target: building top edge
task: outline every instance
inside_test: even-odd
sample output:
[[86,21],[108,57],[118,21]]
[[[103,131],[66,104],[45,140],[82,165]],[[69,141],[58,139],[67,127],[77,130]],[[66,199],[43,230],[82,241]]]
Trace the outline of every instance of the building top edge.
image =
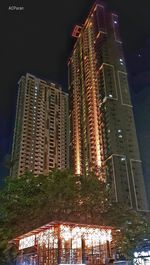
[[56,82],[52,81],[51,81],[47,79],[40,78],[32,74],[27,72],[26,74],[20,76],[18,83],[19,85],[19,82],[23,79],[30,78],[34,80],[38,80],[37,81],[42,83],[46,85],[54,86],[54,88],[59,90],[63,92],[63,93],[67,95],[67,91],[66,93],[62,88],[62,85]]
[[[107,12],[117,16],[116,12],[112,11],[110,11],[110,10],[106,4],[103,0],[96,0],[93,5],[92,5],[90,10],[87,16],[87,17],[82,25],[83,26],[77,25],[75,25],[73,29],[73,31],[74,33],[74,28],[75,30],[76,26],[81,28],[81,32],[80,30],[81,33],[85,28],[86,27],[93,12],[98,5],[99,5],[106,9]],[[81,35],[80,33],[78,36],[72,49],[71,55],[69,56],[68,63],[69,65],[70,60],[72,57],[74,50],[75,50]]]

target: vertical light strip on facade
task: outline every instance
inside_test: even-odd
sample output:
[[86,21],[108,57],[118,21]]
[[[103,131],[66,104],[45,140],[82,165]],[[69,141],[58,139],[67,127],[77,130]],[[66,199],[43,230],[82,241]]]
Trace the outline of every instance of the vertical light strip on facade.
[[100,145],[99,133],[98,118],[99,116],[97,110],[97,103],[96,88],[97,90],[96,83],[96,79],[94,71],[94,55],[93,57],[94,50],[93,43],[94,43],[92,39],[92,23],[89,23],[88,27],[89,47],[89,54],[90,62],[91,78],[92,88],[91,86],[92,92],[92,98],[94,121],[94,128],[95,140],[96,158],[96,163],[99,168],[101,166],[101,162]]
[[[73,84],[74,88],[74,93],[73,91],[74,96],[73,105],[74,121],[75,123],[74,132],[74,136],[75,144],[74,142],[75,148],[74,153],[75,157],[74,161],[75,165],[75,173],[76,175],[80,175],[81,173],[81,161],[80,154],[81,150],[80,137],[80,111],[78,89],[78,84],[75,83],[78,81],[78,66],[76,58],[74,58],[75,64],[74,71],[74,77],[75,79]],[[74,53],[74,57],[76,56],[77,49]]]

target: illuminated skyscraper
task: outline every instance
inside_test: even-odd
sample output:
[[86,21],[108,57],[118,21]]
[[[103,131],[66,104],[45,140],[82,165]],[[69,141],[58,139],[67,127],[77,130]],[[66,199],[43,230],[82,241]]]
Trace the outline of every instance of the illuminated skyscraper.
[[69,63],[69,79],[70,109],[71,139],[70,145],[71,163],[73,170],[76,175],[88,175],[91,171],[111,186],[114,199],[121,202],[128,202],[129,207],[132,207],[138,210],[147,210],[147,205],[142,168],[137,141],[136,132],[132,107],[128,85],[128,81],[125,63],[119,31],[118,16],[110,12],[106,6],[97,0],[87,19],[82,27],[76,26],[73,32],[73,36],[77,38]]
[[42,80],[30,74],[25,75],[27,76],[22,76],[19,81],[19,85],[17,105],[15,126],[13,142],[12,158],[13,164],[11,175],[15,177],[23,174],[27,170],[35,173],[36,174],[46,174],[54,168],[64,169],[68,167],[69,158],[68,157],[69,153],[68,146],[68,136],[69,132],[68,128],[68,95],[62,91],[61,87],[53,83]]

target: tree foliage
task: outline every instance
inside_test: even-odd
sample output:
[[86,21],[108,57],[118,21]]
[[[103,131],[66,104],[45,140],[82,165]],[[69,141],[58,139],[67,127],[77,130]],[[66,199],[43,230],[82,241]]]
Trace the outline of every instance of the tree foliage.
[[74,177],[70,172],[55,170],[47,176],[40,175],[35,177],[32,173],[27,173],[19,178],[15,179],[7,178],[5,187],[0,194],[0,240],[0,261],[0,265],[5,264],[6,256],[8,260],[15,256],[15,249],[8,249],[7,242],[14,237],[27,232],[51,221],[70,221],[80,223],[86,223],[115,226],[115,239],[119,250],[125,255],[129,255],[140,240],[150,235],[150,225],[147,217],[138,213],[133,210],[129,210],[125,205],[120,205],[117,203],[112,203],[110,199],[111,197],[110,191],[108,186],[96,177],[92,176],[87,178],[83,177]]

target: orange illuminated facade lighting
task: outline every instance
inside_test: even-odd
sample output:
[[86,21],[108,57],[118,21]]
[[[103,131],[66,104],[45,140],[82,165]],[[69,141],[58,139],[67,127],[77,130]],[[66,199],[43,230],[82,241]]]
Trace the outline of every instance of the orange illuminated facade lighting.
[[113,200],[119,202],[127,201],[129,206],[141,211],[148,209],[142,169],[137,139],[129,88],[123,49],[119,31],[119,27],[118,16],[110,11],[108,7],[99,0],[96,0],[84,24],[80,30],[76,28],[73,34],[77,37],[68,66],[69,79],[70,117],[71,130],[70,135],[70,145],[71,167],[75,175],[89,176],[92,172],[100,179],[105,182],[111,187]]

